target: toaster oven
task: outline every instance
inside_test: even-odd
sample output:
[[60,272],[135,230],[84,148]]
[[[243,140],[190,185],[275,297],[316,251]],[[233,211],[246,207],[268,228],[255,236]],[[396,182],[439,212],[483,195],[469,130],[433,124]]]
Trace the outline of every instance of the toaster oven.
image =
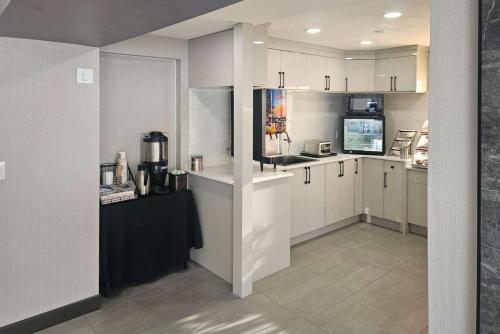
[[332,153],[331,148],[332,150],[332,146],[330,141],[322,140],[306,140],[305,143],[304,152],[308,154],[322,156],[326,156],[331,154]]

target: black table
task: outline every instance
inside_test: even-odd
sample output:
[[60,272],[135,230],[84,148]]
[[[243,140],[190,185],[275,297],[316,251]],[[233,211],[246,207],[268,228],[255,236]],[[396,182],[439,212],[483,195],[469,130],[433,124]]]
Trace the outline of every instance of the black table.
[[100,293],[108,297],[114,288],[151,281],[170,271],[181,268],[187,268],[187,264],[190,257],[189,250],[193,247],[198,249],[203,246],[199,221],[192,192],[187,190],[163,195],[155,195],[118,203],[100,206]]

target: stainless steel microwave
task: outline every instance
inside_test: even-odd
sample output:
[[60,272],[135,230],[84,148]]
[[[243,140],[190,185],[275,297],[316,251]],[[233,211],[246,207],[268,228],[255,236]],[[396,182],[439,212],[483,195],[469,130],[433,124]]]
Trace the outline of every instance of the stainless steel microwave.
[[355,115],[361,115],[365,116],[370,115],[379,115],[383,114],[384,106],[384,94],[347,94],[345,98],[346,114]]

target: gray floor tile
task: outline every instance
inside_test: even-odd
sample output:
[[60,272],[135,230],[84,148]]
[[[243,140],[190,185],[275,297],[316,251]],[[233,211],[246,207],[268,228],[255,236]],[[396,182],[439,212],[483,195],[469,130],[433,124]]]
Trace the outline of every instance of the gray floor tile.
[[86,319],[82,316],[68,321],[64,323],[60,324],[44,330],[36,333],[43,334],[96,334]]
[[418,283],[395,274],[390,273],[346,299],[320,315],[312,319],[311,322],[331,334],[363,334],[367,333],[376,334],[420,334],[427,325],[427,291],[426,287]]
[[366,224],[353,225],[291,248],[291,266],[254,284],[254,295],[242,300],[234,296],[228,283],[200,266],[192,263],[189,270],[172,274],[154,282],[129,288],[116,297],[107,299],[100,310],[41,332],[45,334],[73,333],[80,334],[144,333],[149,334],[221,334],[225,333],[268,334],[321,334],[330,333],[355,334],[359,333],[410,334],[426,333],[427,321],[427,277],[426,238],[413,235],[407,235]]
[[428,269],[427,254],[425,253],[421,253],[410,259],[406,262],[402,264],[394,270],[394,274],[395,273],[402,276],[416,281],[425,285],[429,284],[428,283],[428,272],[427,267]]
[[312,263],[286,276],[271,282],[261,287],[258,291],[268,296],[273,300],[305,319],[309,319],[341,301],[348,296],[382,276],[385,271],[358,259],[353,258],[342,253],[330,251],[330,255]]
[[215,333],[220,334],[243,333],[274,333],[291,331],[305,323],[304,320],[277,304],[273,302],[268,298],[260,294],[255,294],[245,299],[236,299],[219,308],[208,308],[200,312],[174,322],[166,326],[162,326],[145,333],[150,334],[157,334],[170,333],[189,334],[193,333],[202,334],[210,334]]

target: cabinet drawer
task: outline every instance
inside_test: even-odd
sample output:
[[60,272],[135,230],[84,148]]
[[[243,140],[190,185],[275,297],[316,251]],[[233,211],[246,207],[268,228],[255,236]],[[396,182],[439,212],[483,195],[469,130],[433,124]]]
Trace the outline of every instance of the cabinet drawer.
[[408,183],[414,183],[418,184],[427,185],[427,173],[423,172],[418,172],[410,170],[409,172],[408,170]]
[[397,173],[402,174],[404,169],[404,163],[397,162],[385,161],[384,164],[384,171],[386,172]]

